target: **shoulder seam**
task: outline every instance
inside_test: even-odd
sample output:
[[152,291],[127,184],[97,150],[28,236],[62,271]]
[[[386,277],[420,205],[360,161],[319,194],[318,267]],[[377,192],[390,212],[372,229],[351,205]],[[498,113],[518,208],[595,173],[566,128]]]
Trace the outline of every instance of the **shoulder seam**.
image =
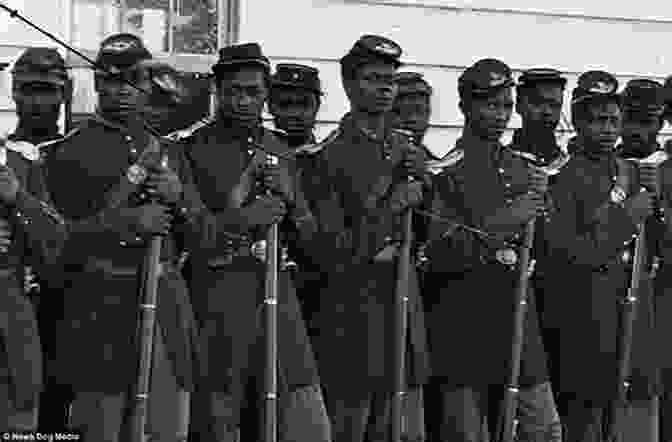
[[208,126],[214,122],[214,118],[210,117],[206,117],[197,121],[190,126],[189,127],[172,132],[162,137],[163,138],[170,141],[177,142],[181,141],[191,136],[199,130],[203,128]]
[[295,153],[301,153],[316,154],[322,151],[329,145],[333,143],[338,137],[341,133],[341,128],[336,128],[324,139],[320,142],[312,144],[307,144],[295,149]]

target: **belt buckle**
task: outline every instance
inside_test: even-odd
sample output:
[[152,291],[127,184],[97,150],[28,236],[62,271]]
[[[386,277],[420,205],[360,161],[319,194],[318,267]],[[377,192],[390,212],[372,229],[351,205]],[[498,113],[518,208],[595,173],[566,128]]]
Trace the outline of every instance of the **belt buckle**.
[[250,253],[258,260],[262,262],[266,262],[267,244],[267,240],[260,240],[255,242],[250,245]]
[[496,251],[495,256],[496,259],[499,263],[510,266],[516,264],[518,257],[516,251],[510,248],[500,249]]

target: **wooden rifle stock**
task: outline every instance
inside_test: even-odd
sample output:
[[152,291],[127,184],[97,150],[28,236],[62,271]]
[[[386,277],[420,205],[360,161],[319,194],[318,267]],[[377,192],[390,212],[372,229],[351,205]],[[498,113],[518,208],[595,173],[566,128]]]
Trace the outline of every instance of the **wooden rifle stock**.
[[406,354],[409,290],[411,263],[411,254],[413,238],[412,222],[413,210],[408,207],[403,214],[403,230],[397,265],[397,281],[395,297],[395,326],[396,324],[394,353],[395,359],[395,374],[394,379],[395,393],[393,398],[391,414],[392,420],[392,442],[400,442],[402,438],[404,414],[403,409],[406,392]]
[[[154,341],[156,333],[156,313],[158,306],[158,286],[161,272],[160,261],[163,242],[163,235],[151,235],[143,264],[141,268],[141,278],[139,282],[139,324],[137,330],[138,343],[137,345],[138,357],[137,378],[127,399],[125,421],[127,434],[121,439],[130,442],[145,442],[145,429],[148,418],[148,402],[151,386],[151,375],[154,352]],[[163,166],[167,166],[168,159],[165,155],[162,159]],[[140,197],[148,202],[156,198]]]
[[[278,405],[278,387],[277,383],[278,363],[277,318],[278,290],[278,274],[279,228],[277,222],[269,227],[266,236],[266,254],[265,301],[266,337],[265,397],[265,404],[264,427],[265,442],[276,442],[278,433],[277,409]],[[269,165],[278,165],[278,158],[268,154],[266,162]]]
[[636,318],[638,297],[642,273],[646,261],[645,250],[645,223],[641,223],[638,227],[638,235],[635,241],[635,246],[632,271],[630,284],[620,312],[620,327],[617,348],[618,353],[617,380],[617,392],[616,399],[612,401],[609,412],[607,442],[622,442],[623,438],[620,432],[620,417],[627,407],[629,388],[629,380],[631,372],[631,360],[634,322]]
[[511,351],[511,364],[505,392],[502,404],[497,438],[498,442],[513,442],[515,434],[515,417],[517,409],[517,399],[519,388],[520,367],[524,340],[524,330],[526,313],[528,304],[529,280],[534,263],[531,259],[531,252],[534,242],[535,227],[536,217],[528,222],[525,229],[524,242],[520,247],[519,258],[519,278],[515,301],[513,337]]
[[150,391],[150,383],[156,328],[156,316],[158,285],[160,274],[160,259],[163,236],[152,236],[149,244],[143,267],[142,279],[140,283],[140,325],[138,329],[139,337],[139,362],[136,383],[133,388],[132,397],[127,398],[128,403],[127,422],[128,436],[122,440],[133,442],[144,442],[144,437],[147,420],[147,408]]

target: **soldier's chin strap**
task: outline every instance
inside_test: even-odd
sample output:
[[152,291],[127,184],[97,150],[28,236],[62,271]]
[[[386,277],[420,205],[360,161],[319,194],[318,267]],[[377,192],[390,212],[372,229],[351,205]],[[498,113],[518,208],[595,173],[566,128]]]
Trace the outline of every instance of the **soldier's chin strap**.
[[[61,46],[68,51],[77,55],[83,59],[94,68],[111,75],[116,74],[107,67],[97,62],[48,31],[26,18],[16,9],[12,9],[2,2],[0,2],[0,8],[8,13],[11,17],[19,20]],[[143,129],[161,140],[160,132],[155,128],[149,124],[146,120],[142,119]],[[137,90],[145,94],[151,94],[146,90],[124,77],[120,77],[123,82]]]

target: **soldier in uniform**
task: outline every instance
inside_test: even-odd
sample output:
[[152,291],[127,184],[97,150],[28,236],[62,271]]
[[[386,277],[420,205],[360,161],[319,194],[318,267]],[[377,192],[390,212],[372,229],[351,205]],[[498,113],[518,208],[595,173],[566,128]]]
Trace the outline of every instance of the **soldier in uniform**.
[[[617,348],[620,306],[626,295],[632,271],[628,257],[637,226],[652,214],[654,193],[640,190],[640,184],[650,189],[651,174],[641,174],[639,184],[636,179],[636,168],[616,155],[615,144],[621,132],[622,118],[620,97],[617,93],[618,82],[611,74],[600,71],[590,71],[581,75],[572,94],[572,122],[577,131],[576,153],[558,176],[550,192],[555,209],[546,224],[547,260],[545,303],[547,325],[558,331],[557,355],[559,378],[555,386],[563,400],[563,417],[568,441],[601,441],[608,409],[617,392]],[[653,332],[640,322],[649,320],[643,310],[641,316],[638,312],[635,327],[635,342],[647,343],[635,347],[632,363],[631,395],[646,394],[655,378],[656,367],[646,350],[656,348]]]
[[[189,269],[195,309],[209,360],[206,368],[207,374],[200,385],[193,414],[204,413],[209,420],[193,430],[204,441],[232,441],[241,422],[241,409],[246,404],[257,412],[263,393],[264,342],[263,305],[265,272],[264,253],[255,254],[252,249],[264,246],[263,238],[268,227],[278,222],[284,245],[298,243],[308,239],[314,227],[314,220],[302,195],[296,172],[296,163],[288,158],[293,151],[271,132],[262,126],[262,111],[270,89],[270,64],[257,43],[224,47],[214,68],[219,106],[217,119],[182,138],[194,171],[195,181],[209,211],[224,221],[227,233],[190,256]],[[330,429],[320,390],[316,366],[290,275],[289,258],[283,257],[279,275],[278,327],[280,439],[284,441],[330,441]],[[273,196],[264,196],[255,189],[255,182],[262,180],[275,192]],[[265,166],[266,155],[258,146],[279,157],[280,164],[276,167]],[[254,440],[255,428],[247,425],[240,429],[244,440]]]
[[[531,69],[521,73],[516,90],[516,112],[520,115],[522,122],[521,128],[515,130],[510,148],[520,152],[530,153],[542,164],[549,164],[554,160],[564,155],[556,141],[555,131],[560,121],[566,79],[558,71],[551,69]],[[549,435],[549,441],[562,441],[562,429],[549,378],[549,373],[544,370],[532,370],[533,376],[528,376],[528,365],[523,363],[521,375],[521,390],[519,396],[519,424],[518,431],[522,440],[529,440],[534,433],[544,432]],[[534,253],[537,263],[532,278],[532,283],[535,289],[530,298],[528,313],[543,318],[544,284],[542,260],[545,254],[543,249],[544,221],[538,218],[535,235],[537,239]],[[552,336],[542,331],[545,347],[548,351],[552,345]],[[551,184],[554,177],[548,177]],[[536,303],[537,311],[532,310]],[[554,364],[550,359],[548,365]]]
[[0,277],[3,293],[3,318],[0,322],[1,335],[0,358],[0,428],[11,431],[37,431],[38,405],[43,386],[43,354],[34,305],[28,297],[28,284],[32,270],[46,281],[51,276],[65,236],[65,228],[62,220],[49,204],[39,161],[39,149],[33,144],[58,137],[57,120],[67,78],[62,58],[53,49],[33,48],[24,52],[13,67],[13,97],[16,103],[19,123],[14,133],[3,144],[0,153],[0,260]]
[[[517,253],[510,241],[519,237],[526,223],[541,213],[545,206],[544,197],[547,187],[547,176],[527,166],[526,161],[501,145],[499,140],[509,121],[513,108],[511,70],[502,61],[484,58],[470,67],[458,79],[460,107],[465,117],[465,129],[455,148],[461,155],[434,179],[438,195],[436,211],[449,219],[490,232],[490,236],[481,237],[467,230],[456,230],[442,222],[432,223],[427,255],[430,260],[427,284],[433,291],[425,296],[431,307],[431,315],[428,319],[433,380],[433,386],[441,393],[441,424],[437,434],[430,435],[441,441],[479,441],[486,437],[488,422],[494,423],[498,403],[507,381],[510,362],[516,287],[519,277]],[[528,377],[545,373],[545,357],[534,310],[529,309],[524,326],[523,364],[527,364]],[[529,440],[547,440],[543,431],[528,436]],[[484,332],[484,323],[489,333]]]
[[[619,153],[622,158],[642,159],[663,149],[656,139],[662,128],[665,104],[664,87],[659,83],[645,78],[629,81],[623,93],[624,118],[622,137]],[[670,284],[670,267],[668,263],[669,235],[660,214],[647,220],[647,267],[643,273],[638,300],[638,315],[644,315],[649,320],[642,325],[656,327],[658,340],[669,335],[670,330],[667,319],[668,312],[672,311],[672,304],[668,295]],[[651,408],[656,404],[646,401],[653,395],[659,395],[669,391],[672,362],[666,352],[662,352],[657,363],[661,364],[661,372],[660,385],[652,385],[650,391],[641,392],[634,403],[638,410],[640,416],[650,419]],[[656,204],[662,209],[669,207],[672,170],[672,164],[668,159],[662,166],[658,174],[659,187],[655,190],[662,191],[662,199]],[[669,440],[670,436],[669,420],[672,416],[670,412],[669,398],[663,395],[660,410],[660,440]],[[650,428],[642,428],[641,424],[632,429],[645,440]],[[641,345],[652,345],[636,340],[634,351],[639,350]],[[638,330],[634,330],[636,339]]]
[[[314,129],[323,94],[318,70],[313,67],[295,64],[278,64],[272,78],[272,85],[269,100],[269,110],[274,119],[275,128],[279,129],[278,134],[292,148],[297,152],[297,166],[300,171],[315,167],[318,155],[312,152],[315,148],[316,141]],[[292,250],[300,267],[294,276],[298,297],[302,307],[305,321],[310,326],[312,316],[319,306],[319,295],[321,284],[320,272],[313,260],[300,249]],[[302,182],[303,191],[308,193],[307,199],[311,199],[309,193],[314,186],[307,182]]]
[[[393,126],[403,133],[409,134],[412,143],[421,149],[428,160],[438,161],[441,159],[430,150],[424,142],[425,135],[429,127],[431,114],[431,98],[434,90],[419,72],[399,72],[397,76],[398,91],[391,114]],[[410,386],[407,396],[407,403],[406,416],[409,434],[415,435],[413,440],[426,440],[425,415],[432,414],[435,410],[435,400],[425,409],[425,393],[420,386]],[[428,289],[423,283],[422,241],[418,241],[416,246],[419,270],[419,279],[422,294]],[[437,415],[435,419],[427,419],[437,421],[441,418]],[[429,398],[435,399],[431,392]]]
[[392,117],[394,121],[393,126],[401,130],[408,132],[415,143],[422,148],[426,156],[431,160],[441,160],[423,142],[424,138],[429,127],[431,112],[431,99],[433,92],[431,85],[423,78],[422,74],[415,72],[400,72],[397,77],[398,92],[392,113]]
[[[9,146],[24,146],[31,161],[35,161],[41,149],[46,149],[62,136],[59,131],[58,122],[61,107],[66,97],[68,79],[64,60],[54,48],[30,48],[22,53],[15,63],[12,72],[13,97],[17,107],[18,124],[14,132],[8,136]],[[53,366],[55,325],[62,311],[62,302],[60,294],[48,292],[49,281],[42,277],[38,284],[36,279],[32,286],[33,300],[37,309],[37,317],[44,359],[44,390],[40,396],[39,429],[44,430],[65,430],[70,396],[68,392],[53,382],[52,370]],[[29,192],[40,198],[47,198],[45,189],[36,189],[32,183],[29,187]],[[27,267],[27,278],[34,276]],[[43,186],[43,179],[39,177],[39,184]]]
[[97,114],[54,146],[46,157],[48,186],[55,204],[67,219],[69,237],[62,254],[64,315],[57,332],[57,375],[59,382],[71,386],[75,394],[71,414],[71,424],[82,431],[86,440],[119,442],[125,405],[137,377],[138,357],[137,346],[138,296],[141,267],[147,255],[148,237],[157,234],[164,235],[158,287],[157,330],[155,337],[151,392],[149,400],[148,431],[151,440],[173,442],[179,437],[180,390],[192,391],[198,365],[197,330],[186,286],[176,266],[181,250],[197,247],[214,230],[195,190],[190,184],[189,170],[181,151],[173,146],[164,150],[156,138],[144,130],[143,114],[151,84],[151,71],[142,67],[142,61],[152,58],[140,39],[130,34],[116,34],[103,40],[96,62],[108,70],[96,72],[95,81],[100,103]]
[[[360,38],[341,60],[342,81],[352,109],[341,121],[337,132],[321,145],[321,166],[313,170],[319,179],[319,188],[310,192],[316,197],[313,202],[320,226],[316,240],[326,252],[314,257],[328,279],[320,296],[320,309],[315,322],[318,330],[314,340],[328,408],[332,421],[335,441],[362,442],[367,434],[370,441],[388,441],[390,406],[394,392],[394,312],[396,235],[400,230],[399,216],[405,208],[425,204],[429,194],[426,190],[430,183],[424,171],[424,155],[409,144],[408,138],[392,130],[388,116],[397,93],[396,74],[402,49],[394,42],[381,36],[367,35]],[[410,279],[407,357],[407,385],[424,385],[428,369],[422,304],[419,294],[416,275],[412,270]],[[418,440],[416,435],[406,434],[407,440]],[[409,174],[417,179],[411,183],[407,180]],[[344,357],[353,362],[344,365]]]

